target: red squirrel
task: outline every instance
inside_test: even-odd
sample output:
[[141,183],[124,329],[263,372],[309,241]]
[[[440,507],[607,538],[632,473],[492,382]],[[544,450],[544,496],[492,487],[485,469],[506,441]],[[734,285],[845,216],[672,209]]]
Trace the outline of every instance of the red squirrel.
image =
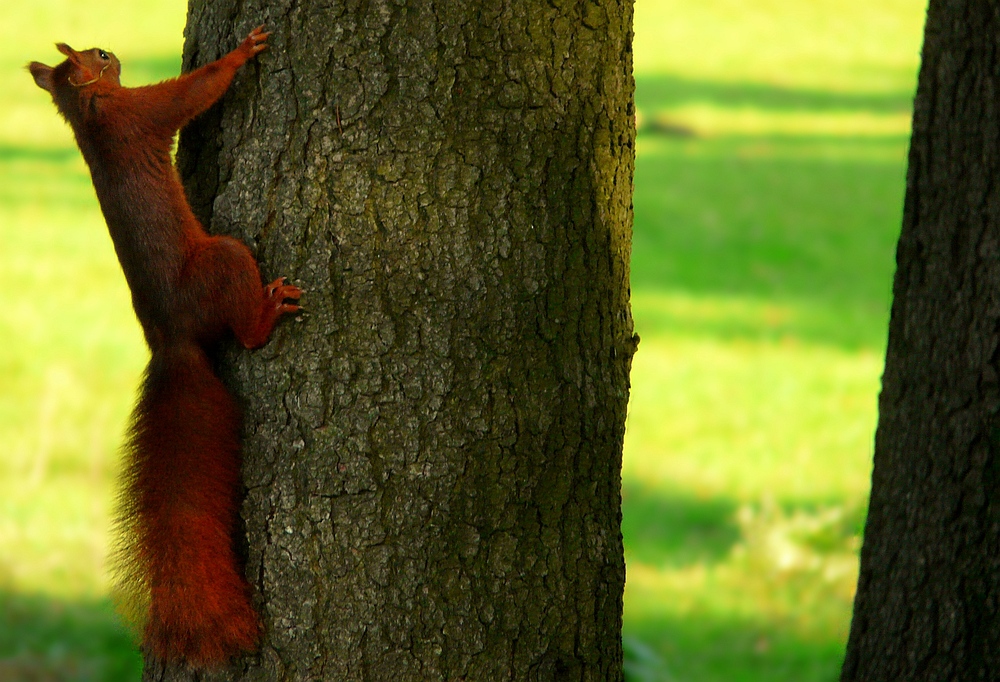
[[165,661],[183,661],[195,668],[210,668],[257,647],[261,628],[233,542],[239,498],[241,455],[239,406],[213,371],[208,352],[229,330],[249,350],[264,345],[281,314],[297,312],[301,290],[280,278],[263,287],[256,261],[245,244],[226,236],[208,236],[190,208],[171,157],[174,136],[186,123],[207,109],[225,93],[239,67],[267,47],[263,26],[253,29],[239,47],[213,63],[159,84],[127,89],[119,84],[120,64],[114,54],[97,48],[79,52],[60,42],[56,47],[67,59],[53,68],[34,61],[28,67],[37,85],[50,93],[58,110],[71,127],[87,165],[151,355],[130,424],[116,523],[121,536],[113,564],[120,607],[139,627],[146,654]]

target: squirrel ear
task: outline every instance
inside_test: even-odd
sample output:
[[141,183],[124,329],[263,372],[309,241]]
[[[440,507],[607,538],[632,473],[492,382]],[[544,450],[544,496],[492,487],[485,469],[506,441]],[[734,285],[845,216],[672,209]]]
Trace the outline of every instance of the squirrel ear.
[[51,93],[53,92],[53,79],[52,81],[53,68],[38,62],[31,62],[27,67],[33,77],[36,84],[41,88]]

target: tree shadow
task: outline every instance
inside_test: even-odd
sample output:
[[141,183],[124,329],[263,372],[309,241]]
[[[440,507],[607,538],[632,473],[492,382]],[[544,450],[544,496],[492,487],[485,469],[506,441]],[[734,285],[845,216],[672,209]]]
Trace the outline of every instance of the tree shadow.
[[[637,294],[673,294],[757,300],[777,307],[757,317],[751,315],[718,331],[741,337],[782,335],[853,347],[881,348],[884,341],[894,263],[893,254],[901,223],[905,172],[905,145],[901,140],[869,139],[796,139],[684,140],[664,138],[637,157],[632,268],[632,287]],[[659,316],[655,305],[645,305],[637,314],[638,333],[684,328],[684,322],[665,309]],[[827,152],[841,144],[853,144],[855,153],[832,157]],[[712,326],[712,320],[692,319],[693,326]]]
[[838,679],[844,653],[844,638],[835,633],[805,633],[793,623],[765,623],[735,615],[700,614],[684,617],[666,614],[639,614],[627,616],[624,631],[625,642],[633,643],[632,649],[647,650],[653,654],[632,663],[644,663],[641,675],[630,674],[626,665],[626,681],[631,682],[668,682],[674,680],[698,680],[702,682],[729,682],[735,680],[768,680],[772,682],[831,682]]
[[[759,316],[744,315],[739,319],[700,317],[685,320],[667,306],[641,302],[636,316],[640,334],[670,329],[741,338],[790,337],[850,347],[882,348],[889,309],[895,245],[901,224],[906,160],[906,134],[731,134],[707,139],[651,127],[640,138],[635,184],[632,283],[636,294],[677,294],[750,300],[789,308],[785,311],[772,309]],[[726,83],[692,80],[674,75],[636,75],[636,103],[648,121],[657,121],[657,112],[692,103],[707,103],[723,109],[751,108],[790,113],[904,114],[912,108],[912,91],[842,92],[786,88],[754,82]]]
[[74,147],[44,147],[21,145],[0,144],[0,163],[18,161],[32,161],[58,163],[75,160],[79,154],[78,150]]
[[99,680],[103,682],[133,682],[141,677],[141,658],[108,600],[85,599],[69,600],[0,590],[0,679],[22,682],[60,682],[64,680]]
[[53,147],[42,147],[27,145],[5,144],[0,146],[0,171],[8,174],[9,180],[0,187],[0,209],[18,209],[24,207],[63,210],[86,210],[93,211],[97,204],[89,175],[78,150],[75,146]]
[[639,482],[623,481],[623,513],[622,530],[628,558],[645,564],[674,568],[701,563],[715,563],[725,558],[739,539],[740,531],[735,521],[736,503],[728,499],[715,497],[703,499],[681,494],[666,495],[659,491],[643,487]]
[[861,110],[880,114],[903,113],[911,111],[914,91],[909,89],[905,90],[873,92],[842,92],[789,88],[764,83],[746,82],[730,83],[690,79],[668,74],[636,74],[636,105],[641,109],[664,109],[694,102],[707,103],[723,107],[741,107],[750,106],[774,110],[795,111],[808,110],[820,112],[827,111]]

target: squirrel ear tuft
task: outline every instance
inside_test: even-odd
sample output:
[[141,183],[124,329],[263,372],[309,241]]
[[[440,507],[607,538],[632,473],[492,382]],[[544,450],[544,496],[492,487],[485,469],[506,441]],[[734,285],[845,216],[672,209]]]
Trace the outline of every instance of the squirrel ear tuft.
[[41,88],[51,93],[53,92],[54,86],[52,78],[53,68],[38,62],[31,62],[27,67],[31,73],[36,84]]

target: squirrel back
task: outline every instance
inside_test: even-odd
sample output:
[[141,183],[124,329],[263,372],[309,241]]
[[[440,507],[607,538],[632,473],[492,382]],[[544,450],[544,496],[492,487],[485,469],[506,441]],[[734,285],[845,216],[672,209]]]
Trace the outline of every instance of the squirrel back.
[[112,562],[120,611],[138,628],[147,655],[200,668],[217,667],[234,655],[256,649],[261,627],[235,547],[241,462],[239,406],[213,371],[208,352],[229,332],[248,349],[263,346],[280,316],[298,311],[301,291],[280,278],[263,287],[255,259],[247,247],[235,239],[208,235],[190,209],[170,155],[174,133],[224,95],[239,67],[266,47],[267,34],[258,26],[235,50],[218,60],[172,80],[135,89],[120,86],[121,66],[116,56],[98,48],[77,52],[62,42],[56,46],[67,59],[53,68],[34,61],[28,67],[37,85],[50,93],[60,114],[68,121],[90,171],[95,190],[132,296],[133,305],[151,353],[127,439],[116,521],[118,535]]

